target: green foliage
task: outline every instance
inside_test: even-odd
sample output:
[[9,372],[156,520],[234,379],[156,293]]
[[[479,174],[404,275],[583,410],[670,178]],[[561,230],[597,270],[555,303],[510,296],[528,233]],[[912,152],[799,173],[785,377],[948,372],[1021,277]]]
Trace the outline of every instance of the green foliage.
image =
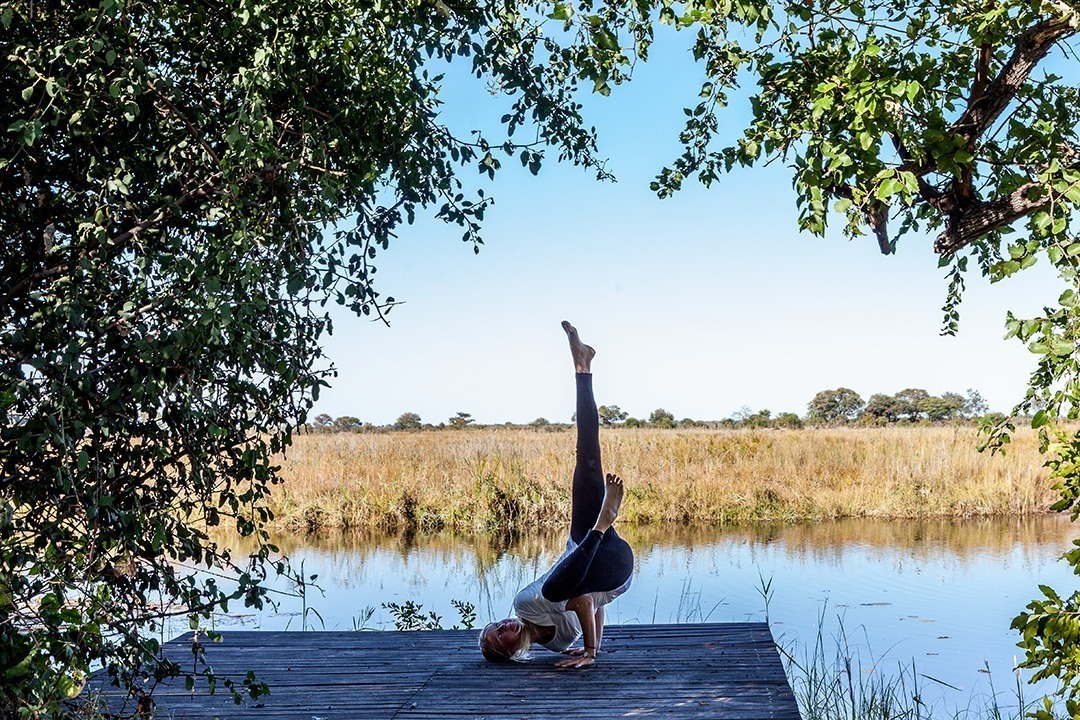
[[744,414],[740,421],[740,426],[750,428],[765,428],[770,427],[774,424],[771,415],[771,410],[764,409],[756,412]]
[[651,413],[648,422],[649,425],[656,428],[669,429],[676,427],[675,419],[673,414],[667,411],[662,408],[658,408]]
[[[432,611],[424,612],[422,605],[408,599],[403,603],[383,603],[383,607],[389,611],[394,620],[395,629],[401,631],[428,630],[438,630],[443,628],[441,616]],[[472,603],[455,599],[450,602],[459,615],[459,624],[455,624],[451,629],[471,629],[475,627],[476,616],[475,607]]]
[[944,397],[933,397],[929,396],[919,401],[916,406],[917,411],[923,416],[932,421],[943,421],[951,419],[956,415],[962,402],[958,403]]
[[[548,3],[426,1],[373,4],[343,1],[183,3],[160,0],[106,0],[99,2],[0,0],[0,295],[0,673],[0,699],[25,716],[55,715],[89,668],[98,663],[122,685],[140,684],[143,677],[208,671],[196,658],[183,669],[162,659],[155,636],[170,616],[191,614],[197,623],[219,610],[265,603],[264,578],[287,567],[270,561],[265,500],[278,478],[277,460],[329,378],[319,339],[332,329],[326,305],[335,302],[361,315],[380,319],[395,303],[375,290],[373,262],[401,226],[425,210],[461,229],[463,240],[477,250],[488,197],[465,186],[458,174],[494,176],[503,158],[514,158],[536,173],[549,150],[606,177],[574,96],[578,86],[601,92],[623,79],[624,58],[605,9],[554,22],[557,40],[534,30]],[[456,58],[510,100],[499,134],[457,138],[439,121],[441,71]],[[251,557],[235,559],[211,540],[208,529],[223,525],[257,541]],[[237,578],[229,584],[192,572],[200,568]]]
[[966,418],[974,418],[986,415],[989,411],[989,405],[978,391],[970,388],[966,391],[963,403],[961,407],[961,413]]
[[599,420],[602,425],[612,425],[617,424],[625,420],[629,416],[616,405],[607,406],[605,405],[598,408],[598,412]]
[[353,416],[340,416],[334,420],[332,426],[335,431],[340,432],[357,432],[362,428],[363,424],[359,419]]
[[[455,416],[451,417],[448,422],[451,427],[461,429],[475,422],[470,413],[458,412]],[[417,426],[419,426],[419,418],[417,418]]]
[[879,393],[871,395],[863,410],[863,415],[868,417],[887,422],[896,422],[900,417],[904,410],[904,405],[893,396]]
[[395,629],[401,631],[428,630],[436,630],[441,629],[441,617],[433,611],[424,612],[422,605],[410,600],[400,604],[392,602],[388,603],[383,603],[383,607],[389,611],[394,620]]
[[804,424],[800,417],[795,413],[787,412],[779,414],[773,421],[773,425],[778,428],[797,429],[803,428]]
[[[835,211],[852,237],[871,231],[886,254],[907,234],[931,229],[948,283],[943,332],[956,333],[965,275],[972,266],[996,282],[1046,259],[1071,287],[1039,318],[1009,318],[1007,329],[1039,358],[1021,407],[1041,430],[1066,510],[1080,488],[1079,437],[1054,435],[1057,417],[1076,417],[1080,399],[1076,350],[1080,335],[1076,273],[1080,244],[1070,228],[1080,199],[1078,90],[1053,74],[1033,72],[1048,52],[1077,33],[1077,10],[1066,2],[941,3],[936,0],[837,0],[828,3],[625,0],[354,3],[344,0],[200,4],[122,0],[88,3],[0,0],[1,93],[0,196],[0,584],[0,669],[9,674],[0,692],[27,715],[52,713],[81,673],[98,661],[125,684],[141,673],[172,674],[151,637],[171,612],[207,616],[233,602],[260,605],[268,558],[263,501],[277,478],[273,456],[286,448],[330,374],[321,370],[319,338],[331,328],[324,304],[335,301],[362,315],[382,317],[395,303],[375,290],[373,261],[401,225],[427,209],[461,228],[463,240],[479,250],[479,224],[491,199],[458,180],[463,169],[492,178],[509,157],[537,173],[548,148],[607,177],[574,95],[579,87],[606,96],[650,50],[656,24],[697,32],[693,50],[707,77],[681,137],[685,150],[653,185],[665,197],[692,176],[709,185],[733,167],[781,160],[794,168],[800,227],[821,235]],[[446,61],[462,58],[510,100],[504,137],[457,139],[438,120],[440,72]],[[733,144],[717,148],[718,116],[733,87],[754,77],[750,125]],[[260,541],[252,558],[235,561],[211,542],[204,527],[224,524]],[[1028,659],[1080,693],[1073,669],[1080,660],[1053,643],[1047,656],[1030,645]],[[1070,610],[1051,603],[1033,641],[1050,640]],[[190,575],[192,566],[234,573],[239,583],[227,589]],[[988,422],[987,448],[1004,448],[1010,425]],[[923,415],[918,399],[886,417]],[[649,424],[674,426],[674,416],[656,411]]]
[[421,418],[417,413],[409,412],[405,412],[398,417],[394,424],[394,428],[400,430],[417,430],[421,428]]
[[915,421],[923,417],[923,413],[920,409],[919,405],[931,397],[925,389],[909,388],[896,393],[894,397],[899,409],[899,415],[905,417],[910,420]]
[[864,404],[862,399],[855,391],[848,388],[841,387],[834,390],[824,390],[817,393],[808,405],[808,421],[824,423],[834,423],[847,421],[855,418]]
[[966,397],[954,392],[946,392],[939,397],[930,395],[927,391],[920,389],[906,389],[893,396],[882,394],[873,394],[862,410],[861,417],[872,419],[879,423],[891,423],[906,419],[912,421],[924,419],[936,422],[973,417],[973,412],[986,413],[986,403],[977,391],[969,389]]

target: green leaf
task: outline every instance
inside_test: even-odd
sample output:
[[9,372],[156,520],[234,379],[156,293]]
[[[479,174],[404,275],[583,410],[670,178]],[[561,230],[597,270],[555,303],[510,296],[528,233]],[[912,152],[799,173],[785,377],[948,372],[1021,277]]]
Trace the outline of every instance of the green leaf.
[[572,4],[557,2],[554,7],[553,12],[547,16],[552,19],[563,21],[569,20],[573,13],[573,9]]
[[1049,420],[1045,410],[1039,410],[1032,419],[1031,424],[1031,428],[1036,429],[1045,426]]
[[600,31],[595,34],[595,41],[598,47],[610,51],[615,51],[620,48],[619,43],[615,35],[606,29]]
[[1052,346],[1052,350],[1055,355],[1062,357],[1067,357],[1075,352],[1076,348],[1074,343],[1064,340],[1054,340]]
[[876,196],[883,201],[903,189],[904,185],[901,181],[895,178],[888,178],[883,180],[876,190]]

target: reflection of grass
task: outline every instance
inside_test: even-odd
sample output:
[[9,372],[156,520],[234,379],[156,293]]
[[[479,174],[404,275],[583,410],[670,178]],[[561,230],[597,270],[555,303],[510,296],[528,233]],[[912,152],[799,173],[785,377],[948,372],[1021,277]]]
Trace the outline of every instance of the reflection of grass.
[[[601,437],[605,468],[621,474],[629,484],[623,519],[631,523],[696,522],[718,524],[846,517],[914,518],[1029,514],[1044,511],[1053,499],[1032,432],[1017,434],[1005,459],[976,453],[977,434],[973,428],[918,427],[906,428],[755,431],[604,429]],[[272,499],[278,523],[296,531],[338,528],[504,531],[561,525],[569,514],[569,484],[574,462],[574,431],[552,432],[497,428],[451,431],[299,436],[283,462],[284,481]]]
[[915,720],[935,718],[978,720],[1023,720],[1034,704],[1025,699],[1023,682],[1017,672],[1014,686],[1006,693],[997,692],[990,677],[989,694],[971,698],[966,708],[946,708],[943,701],[932,700],[937,694],[934,685],[959,690],[954,686],[920,672],[913,660],[910,664],[896,663],[895,668],[884,658],[867,659],[850,643],[842,623],[834,640],[826,640],[821,617],[813,645],[802,647],[791,643],[779,647],[803,720]]

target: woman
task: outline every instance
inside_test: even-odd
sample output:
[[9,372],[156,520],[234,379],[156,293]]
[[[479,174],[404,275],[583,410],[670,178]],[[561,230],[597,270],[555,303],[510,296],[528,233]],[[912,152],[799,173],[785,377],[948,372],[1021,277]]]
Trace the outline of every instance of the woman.
[[[592,391],[591,361],[596,350],[580,341],[575,327],[564,321],[562,325],[567,334],[576,372],[577,394],[577,460],[573,478],[570,538],[565,552],[550,570],[518,593],[514,601],[515,617],[487,625],[480,635],[480,647],[485,659],[496,662],[521,659],[534,641],[551,650],[573,656],[557,663],[558,667],[583,667],[593,664],[601,646],[605,606],[629,588],[633,566],[633,551],[613,528],[624,493],[622,479],[612,474],[604,475],[601,466],[598,413]],[[583,635],[583,647],[570,650],[570,644]]]

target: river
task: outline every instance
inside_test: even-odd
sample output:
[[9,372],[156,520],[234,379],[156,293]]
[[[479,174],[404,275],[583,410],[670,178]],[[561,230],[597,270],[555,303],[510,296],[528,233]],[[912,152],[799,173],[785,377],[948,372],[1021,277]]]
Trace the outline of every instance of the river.
[[[1058,515],[1027,518],[914,521],[849,520],[788,526],[705,528],[660,527],[620,528],[637,553],[633,588],[608,608],[608,623],[670,623],[768,620],[778,643],[801,660],[821,634],[830,659],[840,646],[859,674],[912,672],[923,689],[919,692],[938,706],[956,709],[984,706],[995,691],[1003,703],[1016,705],[1014,663],[1020,653],[1010,621],[1047,583],[1063,594],[1077,589],[1077,579],[1059,558],[1080,530]],[[279,607],[261,613],[232,615],[217,619],[220,629],[393,629],[393,618],[384,604],[412,601],[439,615],[447,628],[461,622],[451,600],[474,604],[478,626],[507,615],[515,592],[545,570],[561,551],[566,538],[550,531],[514,538],[469,538],[447,535],[393,535],[275,536],[274,540],[306,576],[318,575],[300,600],[293,585],[279,582]]]

